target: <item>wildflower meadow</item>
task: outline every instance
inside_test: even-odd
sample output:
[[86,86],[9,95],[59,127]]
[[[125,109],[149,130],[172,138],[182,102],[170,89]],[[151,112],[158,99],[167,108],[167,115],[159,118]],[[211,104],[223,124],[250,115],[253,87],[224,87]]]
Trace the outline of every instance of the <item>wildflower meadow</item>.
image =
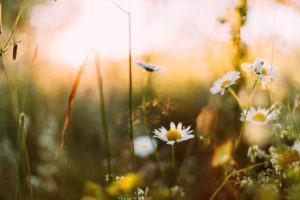
[[0,199],[11,200],[199,200],[300,200],[300,195],[300,35],[300,0],[139,0],[0,0]]

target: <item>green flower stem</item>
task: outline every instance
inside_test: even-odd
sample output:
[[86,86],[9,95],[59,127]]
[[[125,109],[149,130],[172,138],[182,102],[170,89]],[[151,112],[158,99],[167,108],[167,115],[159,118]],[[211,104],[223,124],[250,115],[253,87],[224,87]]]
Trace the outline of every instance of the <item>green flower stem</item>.
[[152,146],[155,147],[155,146],[152,140],[153,137],[151,136],[148,124],[147,115],[147,90],[148,84],[151,74],[151,72],[146,71],[146,72],[143,85],[143,94],[142,99],[143,107],[144,123],[145,128],[146,132],[149,136],[151,138]]
[[96,56],[96,63],[95,63],[97,74],[98,83],[99,97],[100,97],[99,108],[101,112],[101,116],[104,134],[105,140],[105,144],[107,156],[108,178],[108,179],[111,183],[113,180],[112,173],[111,160],[110,143],[108,133],[107,123],[106,116],[105,106],[103,88],[103,84],[100,66],[100,61],[98,53]]
[[[245,114],[243,110],[242,109],[242,114],[243,118],[242,125],[240,131],[239,136],[235,143],[234,151],[236,150],[240,142],[242,136],[243,130],[245,126],[245,123],[248,112],[252,101],[254,92],[257,84],[257,79],[255,79],[255,81],[251,91],[249,101],[246,109],[246,113]],[[236,98],[239,98],[236,96],[235,94]],[[234,92],[233,89],[232,91]],[[241,105],[240,103],[239,105]]]
[[239,135],[238,139],[235,141],[235,145],[234,150],[236,150],[240,142],[243,128],[244,126],[245,119],[245,115],[242,104],[241,104],[240,100],[232,88],[229,87],[228,90],[236,100],[242,113],[243,120],[241,129]]
[[213,194],[210,198],[209,200],[213,200],[218,193],[223,187],[232,176],[238,173],[245,172],[254,168],[261,166],[262,166],[266,163],[259,163],[252,165],[246,168],[241,169],[237,171],[235,171],[226,176],[223,182],[222,183]]
[[244,114],[243,107],[240,101],[240,100],[232,88],[229,87],[228,90],[236,100],[242,113],[244,119]]
[[172,165],[175,175],[176,173],[176,167],[175,152],[175,142],[172,146]]
[[243,120],[240,131],[238,138],[235,142],[235,146],[233,151],[235,151],[237,148],[240,142],[242,135],[245,125],[245,118],[243,118]]
[[258,80],[256,78],[250,94],[250,98],[247,106],[246,113],[244,117],[245,118],[244,121],[246,119],[250,106],[252,102],[254,92],[257,85]]
[[159,168],[161,174],[163,178],[165,178],[165,174],[164,169],[160,164],[159,159],[159,154],[156,146],[153,140],[153,137],[149,129],[148,121],[147,108],[147,93],[148,83],[152,72],[146,71],[146,72],[143,85],[143,96],[142,98],[143,108],[144,122],[145,130],[149,137],[153,148],[155,152],[156,161]]

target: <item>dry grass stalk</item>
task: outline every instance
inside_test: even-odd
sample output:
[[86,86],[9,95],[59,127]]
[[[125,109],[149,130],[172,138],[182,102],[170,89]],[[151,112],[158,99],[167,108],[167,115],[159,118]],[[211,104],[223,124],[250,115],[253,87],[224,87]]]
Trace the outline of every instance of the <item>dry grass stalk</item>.
[[77,73],[70,96],[69,97],[68,104],[67,113],[65,117],[63,128],[61,134],[61,141],[59,149],[55,156],[54,160],[49,164],[48,168],[55,164],[56,161],[58,157],[62,150],[64,143],[65,132],[67,128],[69,123],[72,110],[72,106],[74,102],[75,95],[81,79],[82,74],[85,68],[87,60],[87,57]]

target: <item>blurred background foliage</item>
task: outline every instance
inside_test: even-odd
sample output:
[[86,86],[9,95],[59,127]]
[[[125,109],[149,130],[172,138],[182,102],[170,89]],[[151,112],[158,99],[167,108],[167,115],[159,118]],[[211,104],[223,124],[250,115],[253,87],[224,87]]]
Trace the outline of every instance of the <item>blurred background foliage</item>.
[[[184,56],[160,50],[134,55],[134,61],[142,61],[166,67],[166,72],[152,73],[147,104],[150,130],[164,126],[168,128],[171,121],[181,122],[186,126],[191,125],[196,138],[176,145],[176,155],[179,179],[185,194],[185,199],[208,199],[225,177],[221,167],[213,168],[211,163],[214,152],[214,147],[238,136],[241,124],[239,110],[234,100],[229,94],[219,95],[210,95],[209,90],[214,80],[226,72],[235,69],[244,61],[252,62],[257,57],[263,57],[279,67],[280,81],[275,92],[271,96],[258,88],[252,105],[267,107],[273,102],[279,101],[286,105],[293,104],[295,96],[299,94],[300,46],[296,46],[291,49],[281,48],[286,44],[278,37],[261,37],[251,43],[241,41],[240,32],[243,26],[247,26],[247,9],[244,4],[248,1],[228,1],[228,7],[236,11],[240,20],[238,24],[231,24],[231,28],[227,33],[233,38],[221,41],[217,38],[210,37],[198,47],[196,41],[193,49]],[[39,57],[43,52],[36,39],[37,35],[30,22],[31,13],[35,5],[57,2],[41,0],[33,0],[28,2],[14,37],[17,41],[20,40],[18,57],[16,61],[12,61],[12,48],[4,54],[5,61],[14,98],[21,112],[25,112],[27,120],[25,134],[31,166],[34,199],[102,199],[109,184],[105,181],[106,169],[106,154],[104,146],[104,138],[98,101],[97,82],[92,58],[90,58],[80,84],[76,95],[70,122],[65,138],[65,145],[59,158],[53,167],[47,169],[59,147],[60,137],[71,89],[78,66],[64,63],[57,64],[44,57]],[[126,57],[114,59],[104,57],[101,62],[109,135],[111,144],[113,175],[120,176],[132,172],[128,124],[128,69]],[[9,97],[9,93],[2,66],[0,80],[0,199],[14,199],[16,177],[17,133],[18,123],[15,119]],[[169,147],[162,142],[158,142],[161,163],[166,168],[167,180],[163,181],[160,177],[153,154],[148,159],[137,158],[138,173],[143,177],[143,187],[148,186],[154,199],[172,199],[169,188],[174,186],[175,179],[171,167],[171,152]],[[134,136],[145,135],[142,111],[142,87],[144,72],[139,66],[133,65]],[[5,42],[20,6],[22,0],[1,0],[3,31],[1,38],[2,44]],[[26,160],[22,156],[21,181],[21,199],[29,199],[28,178],[26,170]],[[239,153],[233,157],[243,166],[249,162],[245,156],[251,143],[244,137]],[[251,83],[245,81],[244,85],[235,87],[242,103],[247,104]],[[228,185],[218,194],[217,199],[232,199],[238,188]],[[274,2],[279,7],[292,7],[300,14],[296,4],[289,4],[284,1]],[[225,9],[216,20],[222,27],[231,22],[221,18],[226,15]],[[262,147],[268,147],[268,141],[264,141]],[[154,5],[157,1],[148,1]],[[260,199],[272,199],[265,196]],[[256,199],[250,195],[245,197]],[[275,40],[277,45],[272,46]]]

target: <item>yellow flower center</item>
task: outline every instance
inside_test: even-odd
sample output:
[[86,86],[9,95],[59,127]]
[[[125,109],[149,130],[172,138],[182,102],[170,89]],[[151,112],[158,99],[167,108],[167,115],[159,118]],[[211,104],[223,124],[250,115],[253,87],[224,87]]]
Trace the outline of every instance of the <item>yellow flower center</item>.
[[[266,68],[263,67],[262,70],[263,75],[264,74],[268,72]],[[258,74],[257,70],[257,66],[255,69],[256,74],[257,72]]]
[[142,149],[145,150],[148,148],[148,145],[142,145]]
[[264,122],[266,119],[267,118],[266,115],[265,115],[262,113],[258,113],[260,112],[257,113],[252,116],[252,120],[259,122]]
[[181,139],[182,137],[179,131],[175,130],[169,130],[166,135],[166,136],[169,142],[170,141],[176,141],[177,139]]
[[268,72],[266,68],[263,68],[262,70],[262,74],[263,72],[264,74]]
[[227,85],[231,83],[231,80],[225,80],[221,85],[221,89],[225,88]]

